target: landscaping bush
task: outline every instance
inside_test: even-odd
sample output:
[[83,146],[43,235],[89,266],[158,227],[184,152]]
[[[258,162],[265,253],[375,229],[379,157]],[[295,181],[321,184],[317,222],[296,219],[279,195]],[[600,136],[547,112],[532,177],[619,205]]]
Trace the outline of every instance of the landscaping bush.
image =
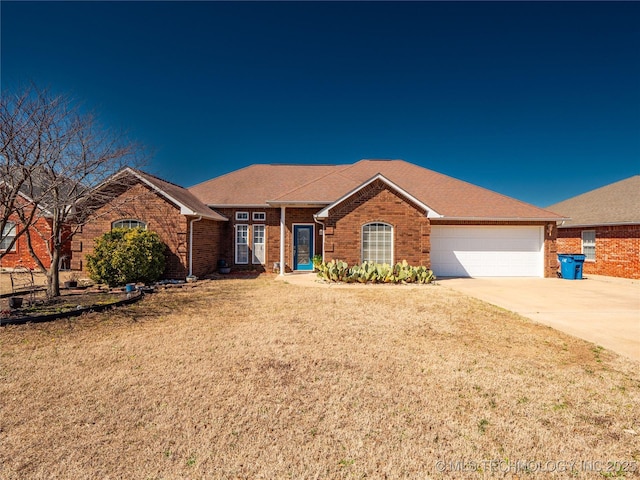
[[156,233],[139,228],[132,229],[115,229],[106,233],[96,240],[93,254],[87,255],[87,269],[92,280],[114,286],[140,282],[149,283],[159,279],[165,269],[165,245]]
[[414,267],[410,265],[404,260],[398,263],[394,266],[387,264],[381,264],[370,262],[365,262],[360,265],[355,265],[349,268],[346,262],[338,260],[332,260],[329,262],[323,263],[318,266],[318,276],[326,281],[352,283],[416,283],[425,284],[433,282],[436,278],[432,271],[423,266]]

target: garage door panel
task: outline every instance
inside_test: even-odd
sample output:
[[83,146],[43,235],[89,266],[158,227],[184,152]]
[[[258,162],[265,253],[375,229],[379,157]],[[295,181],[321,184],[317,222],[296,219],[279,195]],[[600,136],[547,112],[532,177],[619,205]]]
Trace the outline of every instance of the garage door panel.
[[542,276],[543,268],[542,227],[471,227],[433,226],[431,233],[431,256],[432,268],[436,275],[444,276]]

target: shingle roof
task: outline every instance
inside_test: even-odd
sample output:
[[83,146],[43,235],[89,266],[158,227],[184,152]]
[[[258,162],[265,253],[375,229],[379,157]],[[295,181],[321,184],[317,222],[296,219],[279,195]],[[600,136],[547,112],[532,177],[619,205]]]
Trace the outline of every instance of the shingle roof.
[[552,205],[548,208],[571,218],[563,224],[564,227],[575,226],[591,226],[613,224],[640,224],[640,175],[636,175],[626,179],[601,187]]
[[240,206],[245,205],[268,206],[267,201],[272,200],[285,193],[336,172],[345,167],[345,165],[295,165],[273,164],[255,164],[198,184],[187,189],[206,204],[214,206],[224,206],[229,205]]
[[220,207],[227,205],[256,205],[300,203],[330,204],[374,177],[380,174],[444,217],[474,219],[562,219],[557,214],[483,188],[401,160],[362,160],[354,164],[327,166],[299,165],[254,165],[205,182],[190,188],[189,191],[209,205]]
[[222,221],[227,221],[228,219],[211,209],[190,192],[186,189],[175,184],[171,183],[147,173],[128,167],[119,172],[117,175],[129,173],[141,179],[170,201],[176,204],[180,209],[182,214],[193,216],[201,216],[208,219]]

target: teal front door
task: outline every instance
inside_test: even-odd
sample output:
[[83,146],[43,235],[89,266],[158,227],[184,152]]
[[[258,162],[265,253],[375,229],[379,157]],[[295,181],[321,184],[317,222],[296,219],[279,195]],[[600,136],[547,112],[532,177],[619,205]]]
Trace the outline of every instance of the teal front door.
[[294,266],[294,270],[313,270],[313,263],[312,259],[314,250],[313,239],[313,233],[314,227],[311,225],[294,225],[294,230],[293,234],[294,240],[293,262]]

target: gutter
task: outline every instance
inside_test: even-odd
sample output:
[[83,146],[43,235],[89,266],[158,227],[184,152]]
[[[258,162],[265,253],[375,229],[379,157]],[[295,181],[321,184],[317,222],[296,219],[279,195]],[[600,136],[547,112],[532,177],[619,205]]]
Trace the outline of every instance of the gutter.
[[271,207],[285,206],[292,207],[320,207],[329,205],[330,203],[326,201],[279,201],[275,200],[273,201],[267,201],[268,206]]
[[516,217],[454,217],[442,216],[444,217],[431,218],[432,221],[475,221],[479,222],[486,221],[515,222],[562,222],[571,219],[568,217],[562,217],[548,218],[540,217],[536,218]]
[[627,226],[640,225],[640,221],[631,222],[600,223],[578,224],[566,224],[563,222],[559,228],[591,228],[604,227],[623,226]]
[[199,218],[195,218],[190,221],[189,236],[189,273],[187,277],[194,277],[192,269],[193,253],[193,224],[202,220],[202,216],[197,217]]

